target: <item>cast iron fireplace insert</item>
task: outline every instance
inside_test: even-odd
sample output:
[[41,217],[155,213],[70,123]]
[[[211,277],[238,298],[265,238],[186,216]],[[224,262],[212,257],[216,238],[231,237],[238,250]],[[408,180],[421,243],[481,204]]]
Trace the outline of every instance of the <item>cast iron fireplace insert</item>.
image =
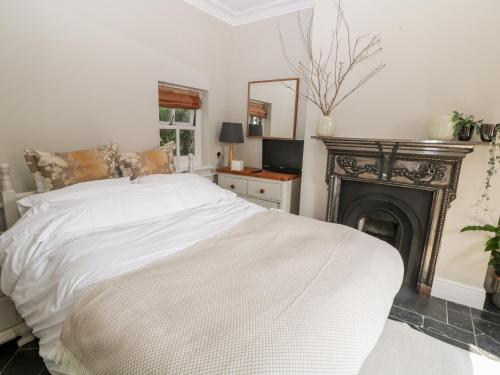
[[434,196],[432,191],[387,185],[370,182],[352,181],[344,180],[340,192],[337,222],[362,231],[387,242],[399,250],[403,260],[405,270],[403,285],[416,291],[425,247],[430,230],[430,221]]

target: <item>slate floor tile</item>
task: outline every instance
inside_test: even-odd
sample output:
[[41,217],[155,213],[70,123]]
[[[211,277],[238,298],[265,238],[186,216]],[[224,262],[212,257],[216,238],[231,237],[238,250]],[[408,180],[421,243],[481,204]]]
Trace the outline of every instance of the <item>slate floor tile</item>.
[[476,329],[476,334],[480,334],[483,333],[499,343],[500,346],[500,325],[497,325],[486,321],[478,320],[480,319],[475,319],[474,321],[474,325]]
[[442,299],[433,297],[429,298],[418,295],[416,292],[408,289],[402,289],[395,298],[394,305],[406,309],[442,322],[447,322],[446,301]]
[[466,344],[474,345],[476,344],[474,334],[471,332],[455,327],[433,319],[426,317],[424,319],[424,324],[423,328],[430,331],[449,338]]
[[16,341],[13,340],[6,343],[0,346],[0,370],[1,372],[11,359],[18,349]]
[[51,375],[47,368],[45,367],[44,367],[39,374],[36,375]]
[[481,334],[476,336],[477,346],[482,349],[498,358],[495,359],[500,360],[500,343],[497,342],[490,337],[485,334]]
[[448,324],[465,330],[470,332],[474,332],[473,324],[472,322],[472,318],[470,314],[463,314],[453,310],[448,310]]
[[470,345],[450,338],[442,335],[430,330],[422,328],[415,328],[418,330],[423,333],[435,338],[446,343],[460,348],[464,350],[470,351],[471,347]]
[[500,315],[500,308],[494,305],[491,299],[491,295],[489,294],[488,293],[486,300],[485,298],[485,302],[483,310]]
[[34,349],[38,350],[39,348],[39,344],[38,340],[34,340],[29,343],[26,344],[19,348],[21,350],[34,350]]
[[41,358],[36,350],[19,350],[14,356],[13,358],[2,372],[2,375],[36,375],[42,371],[45,366]]
[[395,319],[415,326],[422,327],[423,325],[423,316],[414,312],[407,310],[404,309],[397,306],[393,306],[391,309],[389,316]]
[[453,311],[458,312],[464,314],[470,315],[471,312],[470,307],[452,302],[450,301],[447,302],[447,307],[448,311]]
[[473,319],[478,319],[490,322],[495,324],[500,325],[500,315],[488,311],[475,309],[476,308],[471,308],[471,314]]

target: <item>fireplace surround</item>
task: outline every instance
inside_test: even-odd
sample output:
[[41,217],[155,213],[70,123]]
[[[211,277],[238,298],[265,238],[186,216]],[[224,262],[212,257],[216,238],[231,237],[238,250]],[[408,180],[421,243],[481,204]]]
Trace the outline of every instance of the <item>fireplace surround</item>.
[[328,149],[328,158],[326,170],[326,181],[328,185],[327,221],[345,224],[388,242],[400,251],[405,267],[404,286],[417,290],[421,295],[430,296],[446,213],[451,202],[455,199],[462,161],[467,154],[473,151],[473,145],[460,142],[425,141],[324,137],[312,137],[322,140]]

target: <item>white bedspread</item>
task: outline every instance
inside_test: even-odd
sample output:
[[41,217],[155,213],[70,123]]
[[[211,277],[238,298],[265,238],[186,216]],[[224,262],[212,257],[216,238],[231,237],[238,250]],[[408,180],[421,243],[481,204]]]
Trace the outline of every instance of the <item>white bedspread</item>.
[[0,236],[1,288],[14,301],[19,312],[40,340],[40,354],[51,367],[50,359],[60,334],[62,324],[71,308],[81,295],[97,282],[139,268],[182,250],[203,239],[208,238],[265,209],[238,198],[232,193],[221,189],[204,178],[186,174],[174,176],[164,183],[144,184],[132,184],[126,187],[102,189],[102,193],[62,202],[42,202],[25,215],[15,226]]
[[[197,176],[189,175],[178,175],[158,182],[106,188],[94,195],[80,197],[76,196],[69,200],[50,202],[42,202],[33,208],[12,228],[0,237],[0,259],[2,267],[1,288],[14,301],[19,312],[40,339],[40,352],[50,367],[63,322],[76,301],[97,282],[137,269],[185,249],[200,241],[230,228],[264,209],[245,201]],[[402,277],[402,262],[394,249],[387,245],[386,250],[392,253],[392,257],[383,257],[387,274],[391,281],[391,287],[384,290],[374,285],[370,274],[359,274],[377,297],[390,300],[398,288]],[[374,246],[368,236],[359,234],[366,237],[366,247]],[[370,337],[377,337],[381,332],[377,332]],[[372,308],[368,303],[367,312]],[[338,227],[332,224],[332,230]],[[386,306],[388,312],[391,303]]]

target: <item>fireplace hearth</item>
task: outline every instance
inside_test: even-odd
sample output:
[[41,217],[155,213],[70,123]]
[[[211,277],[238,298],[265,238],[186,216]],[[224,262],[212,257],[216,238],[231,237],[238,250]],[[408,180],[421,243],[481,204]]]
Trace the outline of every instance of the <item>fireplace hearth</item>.
[[473,151],[473,146],[458,142],[420,141],[323,137],[312,137],[323,140],[328,150],[328,159],[326,175],[326,181],[328,185],[327,221],[345,224],[387,242],[399,250],[405,266],[403,286],[416,290],[422,295],[429,296],[431,292],[444,222],[450,203],[455,199],[462,161],[467,154]]

